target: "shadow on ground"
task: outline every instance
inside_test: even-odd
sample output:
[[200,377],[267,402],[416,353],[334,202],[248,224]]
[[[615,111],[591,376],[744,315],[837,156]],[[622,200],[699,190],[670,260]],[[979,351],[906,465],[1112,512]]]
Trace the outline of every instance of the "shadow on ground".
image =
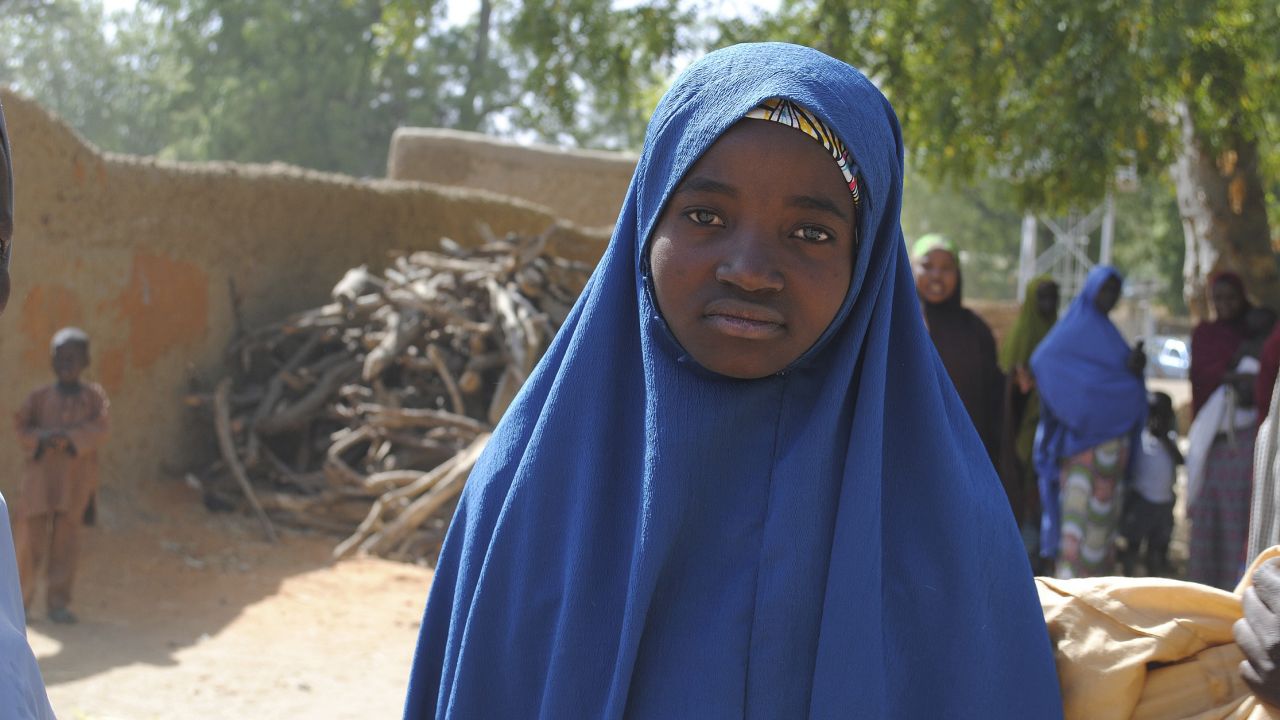
[[238,617],[245,608],[277,593],[286,578],[328,566],[332,538],[285,531],[279,545],[267,544],[252,519],[236,515],[207,513],[194,495],[179,484],[166,480],[144,507],[106,513],[100,527],[85,529],[82,557],[72,608],[81,621],[74,625],[58,625],[46,619],[43,596],[38,597],[29,617],[29,635],[49,688],[129,665],[175,666],[175,653],[209,639]]

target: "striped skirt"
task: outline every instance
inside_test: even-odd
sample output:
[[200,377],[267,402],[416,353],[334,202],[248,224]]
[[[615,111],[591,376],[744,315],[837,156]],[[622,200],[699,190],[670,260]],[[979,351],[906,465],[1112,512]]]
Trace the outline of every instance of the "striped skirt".
[[1188,571],[1188,580],[1233,591],[1245,568],[1251,503],[1254,438],[1249,432],[1238,432],[1233,444],[1224,435],[1215,440],[1206,459],[1203,485],[1188,513],[1191,526]]

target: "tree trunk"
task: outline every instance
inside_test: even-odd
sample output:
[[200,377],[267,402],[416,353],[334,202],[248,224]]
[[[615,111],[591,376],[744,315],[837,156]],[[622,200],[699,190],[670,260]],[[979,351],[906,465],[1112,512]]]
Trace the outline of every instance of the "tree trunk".
[[1265,190],[1259,172],[1259,154],[1256,141],[1232,133],[1222,148],[1212,151],[1199,133],[1188,107],[1180,107],[1182,150],[1172,170],[1186,242],[1186,257],[1184,267],[1184,298],[1194,318],[1208,318],[1207,277],[1217,270],[1231,270],[1240,274],[1249,293],[1257,302],[1280,310],[1280,278],[1273,252],[1265,201]]
[[482,0],[478,15],[478,25],[473,56],[468,69],[468,75],[462,100],[458,128],[466,130],[478,130],[484,113],[479,108],[480,95],[488,69],[488,51],[490,40],[490,31],[492,11],[492,0]]

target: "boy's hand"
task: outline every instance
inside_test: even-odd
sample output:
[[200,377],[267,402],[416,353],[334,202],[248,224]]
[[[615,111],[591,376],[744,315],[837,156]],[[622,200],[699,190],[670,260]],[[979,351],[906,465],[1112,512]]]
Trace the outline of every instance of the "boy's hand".
[[1254,574],[1252,587],[1245,591],[1243,599],[1244,618],[1235,622],[1233,629],[1234,636],[1246,658],[1240,665],[1241,676],[1258,697],[1270,705],[1280,708],[1280,561],[1272,560],[1261,566]]
[[44,431],[41,435],[40,443],[46,449],[57,450],[65,452],[72,452],[72,446],[69,439],[66,434],[60,431]]

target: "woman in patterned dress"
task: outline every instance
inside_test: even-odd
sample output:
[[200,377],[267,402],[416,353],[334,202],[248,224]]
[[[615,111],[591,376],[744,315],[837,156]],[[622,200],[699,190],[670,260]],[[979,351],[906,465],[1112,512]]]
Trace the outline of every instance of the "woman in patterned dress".
[[1092,270],[1080,295],[1032,355],[1031,367],[1041,394],[1041,417],[1035,449],[1035,462],[1042,502],[1041,557],[1056,561],[1056,577],[1069,578],[1112,574],[1115,562],[1114,542],[1121,514],[1122,484],[1127,477],[1133,439],[1140,433],[1146,416],[1146,393],[1142,375],[1146,359],[1140,347],[1131,349],[1108,317],[1120,296],[1121,278],[1115,268],[1100,266]]

